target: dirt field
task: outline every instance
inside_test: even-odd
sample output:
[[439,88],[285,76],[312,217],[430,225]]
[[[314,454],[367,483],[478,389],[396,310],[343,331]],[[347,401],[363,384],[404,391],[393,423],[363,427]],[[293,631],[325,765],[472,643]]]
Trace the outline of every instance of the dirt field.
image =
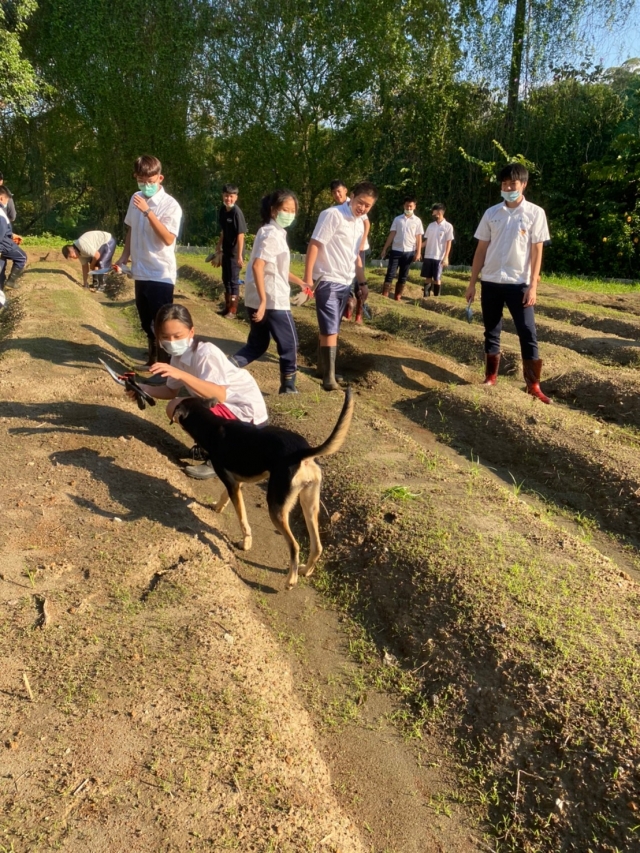
[[[177,427],[169,427],[160,406],[139,414],[96,363],[99,355],[117,365],[133,365],[142,353],[129,286],[116,301],[77,286],[78,270],[52,253],[34,254],[19,299],[5,317],[2,369],[2,520],[6,535],[0,579],[1,850],[142,851],[204,850],[307,851],[617,851],[639,849],[637,521],[640,497],[637,331],[640,327],[640,296],[583,294],[543,285],[538,313],[549,408],[523,394],[513,329],[505,325],[503,375],[495,389],[481,387],[481,325],[463,322],[463,279],[448,278],[442,300],[423,301],[414,285],[401,305],[371,295],[372,323],[343,329],[339,363],[358,395],[355,419],[344,451],[324,464],[323,539],[327,553],[316,578],[285,594],[285,547],[268,522],[262,486],[245,490],[255,546],[248,554],[236,549],[240,530],[232,510],[216,517],[211,508],[220,487],[184,477],[188,447]],[[275,353],[252,366],[275,422],[299,430],[313,442],[325,439],[340,409],[341,395],[324,393],[303,363],[299,397],[278,397]],[[231,354],[246,335],[246,326],[215,315],[216,283],[198,260],[182,268],[176,296],[196,317],[197,330]],[[303,359],[310,367],[316,344],[313,305],[296,311]],[[295,524],[304,550],[307,540],[299,518]]]

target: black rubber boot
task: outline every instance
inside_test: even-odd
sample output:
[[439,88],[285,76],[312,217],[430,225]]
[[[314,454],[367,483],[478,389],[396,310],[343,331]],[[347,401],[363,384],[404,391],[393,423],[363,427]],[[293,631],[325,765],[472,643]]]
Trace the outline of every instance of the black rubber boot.
[[188,466],[184,469],[187,476],[193,479],[202,480],[213,478],[217,476],[210,461],[208,461],[200,465],[196,465]]
[[433,284],[429,283],[424,285],[423,292],[423,298],[427,298],[431,296],[431,291],[432,285]]
[[324,353],[324,373],[322,386],[325,391],[329,391],[340,390],[340,386],[336,380],[335,367],[337,352],[337,346],[330,346],[328,347],[323,347]]
[[324,378],[324,348],[318,342],[317,359],[317,365],[316,370],[314,375],[318,378]]
[[440,295],[441,291],[441,284],[438,284],[434,283],[433,286],[433,293],[434,297],[438,297]]
[[294,394],[298,393],[296,386],[296,372],[289,374],[281,373],[281,382],[279,390],[279,394]]
[[22,277],[23,269],[17,271],[14,265],[12,269],[5,282],[5,286],[9,286],[13,289],[18,289],[19,285],[19,279]]

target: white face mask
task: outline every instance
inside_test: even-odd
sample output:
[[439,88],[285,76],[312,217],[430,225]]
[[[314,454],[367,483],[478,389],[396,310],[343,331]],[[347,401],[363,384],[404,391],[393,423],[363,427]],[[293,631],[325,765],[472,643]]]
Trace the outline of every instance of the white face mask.
[[405,208],[404,211],[405,216],[409,217],[413,216],[414,213],[413,209],[407,208]]
[[169,354],[173,356],[182,356],[190,348],[193,342],[193,337],[172,341],[161,341],[162,348]]

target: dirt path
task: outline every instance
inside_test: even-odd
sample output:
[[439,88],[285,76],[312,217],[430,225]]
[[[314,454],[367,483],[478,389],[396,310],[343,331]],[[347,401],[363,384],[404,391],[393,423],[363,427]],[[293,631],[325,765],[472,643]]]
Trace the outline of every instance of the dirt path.
[[[17,853],[61,848],[80,851],[149,850],[364,851],[469,851],[479,849],[472,823],[460,807],[441,806],[457,782],[435,737],[416,748],[402,740],[389,718],[397,708],[386,693],[366,688],[347,652],[349,641],[337,617],[310,587],[282,595],[284,550],[262,511],[250,509],[257,548],[244,560],[233,549],[237,526],[232,514],[212,519],[212,486],[187,480],[177,462],[187,454],[180,434],[168,429],[160,408],[138,415],[96,364],[98,355],[127,364],[139,352],[126,305],[110,303],[78,288],[64,263],[58,273],[45,264],[31,267],[21,299],[27,312],[3,359],[0,393],[6,401],[0,421],[5,449],[1,500],[6,537],[0,579],[2,666],[0,689],[3,751],[0,783],[5,808],[0,824],[0,843]],[[230,328],[187,290],[182,294],[206,335]],[[257,368],[269,391],[274,393],[273,366],[265,363]],[[249,490],[248,505],[259,504],[264,493],[257,486]],[[222,345],[232,348],[243,332],[239,325]]]

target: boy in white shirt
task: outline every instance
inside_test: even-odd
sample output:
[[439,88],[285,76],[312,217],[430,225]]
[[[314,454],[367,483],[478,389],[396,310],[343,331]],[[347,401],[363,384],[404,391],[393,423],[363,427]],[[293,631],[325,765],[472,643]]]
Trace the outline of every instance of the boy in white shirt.
[[[344,313],[344,319],[351,321],[355,307],[355,323],[359,325],[363,323],[364,306],[368,297],[368,285],[359,283],[356,278],[352,283],[351,290]],[[331,195],[337,205],[343,204],[348,198],[348,189],[342,180],[333,180],[330,185]],[[370,248],[368,240],[371,224],[367,215],[363,216],[364,231],[360,249],[360,253],[363,269],[365,266],[366,254]]]
[[423,225],[420,219],[415,215],[416,203],[416,198],[411,196],[405,198],[403,203],[404,213],[393,220],[389,233],[381,254],[383,260],[390,245],[391,249],[387,271],[383,285],[382,296],[389,296],[391,283],[398,271],[398,277],[394,297],[395,301],[400,301],[408,276],[411,263],[419,261],[421,249]]
[[434,221],[429,224],[424,234],[424,258],[421,270],[421,276],[424,281],[423,296],[427,297],[431,295],[431,286],[435,297],[439,296],[441,291],[441,277],[443,268],[449,266],[449,257],[451,245],[454,238],[454,233],[452,225],[444,219],[445,207],[442,203],[437,203],[432,206],[432,217]]
[[168,361],[167,353],[157,347],[153,324],[156,315],[161,306],[173,303],[173,294],[176,277],[176,241],[182,218],[182,210],[177,201],[165,192],[162,186],[163,179],[161,162],[155,156],[143,155],[136,160],[134,166],[134,177],[138,184],[138,191],[131,198],[125,220],[128,229],[122,254],[115,266],[124,266],[132,256],[132,273],[135,283],[135,301],[142,327],[148,338],[148,365],[161,361]]
[[473,261],[470,282],[466,292],[466,299],[471,302],[475,299],[477,279],[482,276],[481,303],[485,334],[486,367],[484,384],[496,385],[500,359],[500,337],[505,303],[511,313],[520,341],[524,376],[528,393],[545,403],[551,403],[539,388],[542,361],[539,357],[534,312],[544,242],[550,239],[545,210],[525,200],[523,193],[529,178],[528,170],[521,164],[513,163],[502,169],[498,177],[504,202],[487,209],[474,236],[479,240]]
[[361,286],[366,285],[360,252],[364,230],[364,218],[376,202],[379,193],[372,183],[363,181],[353,187],[352,197],[341,204],[325,210],[320,214],[306,252],[305,277],[306,288],[292,302],[298,306],[315,294],[320,343],[318,369],[323,377],[323,389],[327,391],[341,390],[336,380],[335,368],[340,324],[349,295],[354,275]]
[[97,230],[85,232],[72,244],[64,246],[61,250],[65,259],[80,260],[81,264],[84,288],[89,286],[89,271],[104,269],[110,267],[116,247],[116,239],[108,232]]

